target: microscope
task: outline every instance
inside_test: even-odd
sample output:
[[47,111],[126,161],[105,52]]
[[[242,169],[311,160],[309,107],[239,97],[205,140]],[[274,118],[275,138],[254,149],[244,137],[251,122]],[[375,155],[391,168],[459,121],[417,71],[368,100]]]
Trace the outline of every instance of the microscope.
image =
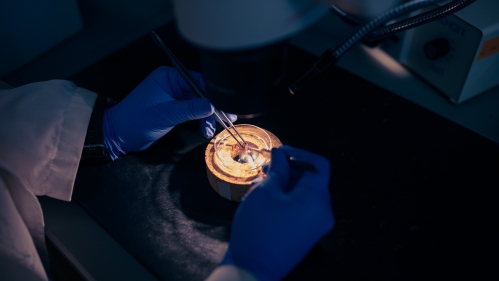
[[329,11],[328,2],[333,3],[345,10],[367,18],[394,5],[397,0],[325,0],[321,1],[313,0],[214,0],[210,1],[196,0],[173,0],[177,27],[181,35],[200,50],[200,68],[206,83],[208,97],[215,107],[226,112],[238,114],[239,118],[249,118],[254,117],[265,111],[266,105],[271,94],[276,92],[283,77],[286,58],[286,40],[322,18]]

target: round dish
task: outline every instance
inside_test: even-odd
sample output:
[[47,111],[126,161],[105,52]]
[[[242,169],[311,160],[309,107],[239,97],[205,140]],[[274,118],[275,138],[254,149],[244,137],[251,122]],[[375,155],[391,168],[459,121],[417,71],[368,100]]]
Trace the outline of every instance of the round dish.
[[[259,153],[252,163],[240,163],[235,159],[242,149],[228,132],[224,130],[213,138],[207,146],[205,153],[205,160],[207,167],[207,175],[211,186],[221,196],[230,200],[240,202],[251,186],[251,182],[256,178],[265,176],[261,169],[262,165],[271,161]],[[270,149],[283,145],[276,136],[270,132],[257,126],[246,124],[236,125],[239,132],[250,146],[255,146],[261,149]]]

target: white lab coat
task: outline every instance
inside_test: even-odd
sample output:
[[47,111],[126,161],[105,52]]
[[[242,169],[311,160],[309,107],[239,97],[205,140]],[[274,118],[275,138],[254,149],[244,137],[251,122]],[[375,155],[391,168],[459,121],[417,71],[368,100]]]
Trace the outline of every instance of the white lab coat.
[[[0,280],[47,280],[48,260],[44,237],[44,227],[42,210],[36,196],[48,196],[67,201],[71,200],[72,190],[88,125],[97,94],[75,86],[71,81],[53,80],[44,82],[35,83],[8,90],[0,90]],[[215,281],[232,280],[253,281],[257,280],[248,272],[233,265],[219,266],[207,279]]]
[[0,280],[47,280],[48,260],[45,243],[43,216],[41,208],[36,196],[48,196],[67,201],[71,200],[72,190],[90,117],[97,94],[78,87],[69,81],[53,80],[51,81],[35,83],[8,90],[0,90]]

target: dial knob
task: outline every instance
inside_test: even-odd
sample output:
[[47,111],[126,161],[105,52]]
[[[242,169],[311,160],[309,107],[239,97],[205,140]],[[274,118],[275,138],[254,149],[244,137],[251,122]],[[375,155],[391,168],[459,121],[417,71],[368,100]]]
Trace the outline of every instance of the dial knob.
[[438,38],[428,42],[424,45],[424,52],[427,58],[431,60],[434,60],[443,56],[450,52],[451,46],[450,42],[447,39],[443,38]]

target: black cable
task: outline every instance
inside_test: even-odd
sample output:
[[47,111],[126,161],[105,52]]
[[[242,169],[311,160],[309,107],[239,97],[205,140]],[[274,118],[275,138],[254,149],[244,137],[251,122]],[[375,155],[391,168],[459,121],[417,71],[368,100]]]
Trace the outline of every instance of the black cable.
[[416,27],[427,23],[444,17],[454,13],[464,8],[477,1],[478,0],[457,0],[449,3],[443,6],[424,13],[389,25],[375,30],[365,37],[364,40],[368,42],[373,42],[390,36],[396,33],[411,29]]
[[305,86],[328,69],[338,61],[341,56],[364,37],[372,31],[392,20],[406,14],[433,4],[439,0],[413,0],[389,10],[376,17],[363,26],[349,38],[342,43],[337,47],[333,49],[329,49],[321,55],[312,68],[288,89],[293,94],[298,92]]
[[348,50],[355,44],[361,40],[364,37],[376,29],[388,22],[394,19],[406,14],[433,4],[443,0],[414,0],[401,5],[391,9],[387,11],[376,17],[360,28],[356,33],[346,40],[336,48],[332,51],[335,58],[339,59]]

